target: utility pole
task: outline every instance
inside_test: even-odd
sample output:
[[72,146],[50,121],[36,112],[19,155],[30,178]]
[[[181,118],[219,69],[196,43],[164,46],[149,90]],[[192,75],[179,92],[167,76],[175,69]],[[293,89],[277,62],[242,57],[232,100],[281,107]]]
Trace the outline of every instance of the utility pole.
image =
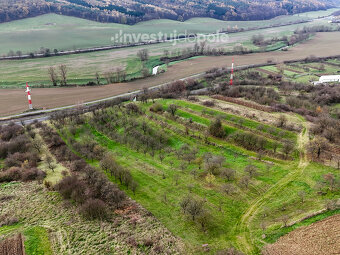
[[234,58],[232,58],[232,62],[231,73],[230,82],[230,86],[234,85],[233,84],[233,80],[234,68]]
[[32,110],[33,110],[32,99],[31,100],[31,95],[30,91],[31,91],[29,86],[27,82],[26,84],[26,91],[24,92],[27,92],[28,101],[29,105],[29,109]]

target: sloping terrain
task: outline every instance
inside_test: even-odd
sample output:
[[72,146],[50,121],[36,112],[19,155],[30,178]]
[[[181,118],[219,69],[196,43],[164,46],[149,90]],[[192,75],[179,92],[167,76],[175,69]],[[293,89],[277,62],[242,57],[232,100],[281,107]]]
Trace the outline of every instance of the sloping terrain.
[[143,1],[126,1],[112,0],[108,1],[86,0],[47,1],[45,0],[19,0],[15,1],[9,0],[0,0],[0,22],[4,22],[24,18],[31,17],[52,12],[62,14],[90,19],[105,22],[111,22],[132,24],[140,21],[154,19],[164,18],[182,21],[194,17],[211,17],[226,20],[258,20],[269,19],[278,16],[318,10],[324,10],[336,6],[336,0],[301,0],[269,1],[259,0],[255,1],[243,0],[238,1],[234,0],[228,0],[218,1],[214,0],[192,1],[182,1],[178,0],[172,1],[167,0],[165,1],[147,0]]

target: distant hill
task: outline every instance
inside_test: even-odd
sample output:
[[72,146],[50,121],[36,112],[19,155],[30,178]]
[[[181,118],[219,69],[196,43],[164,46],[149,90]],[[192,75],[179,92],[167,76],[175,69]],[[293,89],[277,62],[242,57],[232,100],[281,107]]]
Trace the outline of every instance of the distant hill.
[[5,22],[39,15],[53,12],[54,13],[78,17],[103,22],[113,22],[127,24],[133,24],[142,21],[163,18],[182,21],[194,17],[209,17],[224,20],[259,20],[270,19],[277,16],[293,14],[310,11],[324,10],[330,8],[340,5],[340,0],[232,0],[146,0],[53,0],[0,0],[0,22]]

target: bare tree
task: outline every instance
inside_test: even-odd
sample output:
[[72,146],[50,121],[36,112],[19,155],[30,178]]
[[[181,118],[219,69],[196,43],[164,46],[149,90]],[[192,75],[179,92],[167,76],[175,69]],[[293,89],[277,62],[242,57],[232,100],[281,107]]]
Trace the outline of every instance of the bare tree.
[[96,71],[95,77],[97,85],[100,85],[100,74],[97,72]]
[[284,227],[288,227],[287,226],[289,220],[289,216],[287,215],[285,215],[281,217],[281,219],[284,225]]
[[285,127],[287,123],[287,119],[285,115],[281,114],[278,120],[277,126],[280,127]]
[[54,170],[56,167],[56,166],[52,157],[51,156],[47,156],[46,159],[46,163],[48,164],[48,168],[54,172]]
[[201,55],[202,54],[203,55],[207,42],[208,41],[204,41],[200,42]]
[[247,176],[243,176],[240,181],[240,184],[246,188],[248,188],[250,180],[249,176],[245,175]]
[[332,173],[328,173],[323,176],[324,180],[328,182],[329,186],[331,191],[334,190],[335,184],[336,186],[336,181],[335,177]]
[[172,116],[175,116],[175,114],[178,108],[178,106],[174,104],[171,104],[168,108],[168,112],[170,112]]
[[32,143],[32,147],[39,153],[41,152],[42,142],[40,140],[34,139]]
[[235,192],[235,188],[233,184],[231,183],[227,183],[222,186],[222,191],[228,194],[229,195],[233,194]]
[[247,165],[245,168],[245,172],[248,173],[250,178],[252,178],[258,174],[257,171],[257,167],[253,165],[249,164],[251,165]]
[[236,174],[236,171],[232,169],[228,168],[223,168],[221,172],[221,176],[225,177],[228,181],[230,181],[234,179]]
[[138,58],[143,62],[148,60],[149,58],[149,53],[147,49],[142,49],[138,51],[137,54]]
[[286,158],[287,158],[289,154],[293,151],[294,147],[294,145],[291,141],[287,140],[285,141],[284,141],[282,150],[283,150],[284,153]]
[[146,68],[143,68],[141,72],[142,72],[142,75],[144,78],[150,76],[150,74],[149,69],[145,67]]
[[48,68],[48,72],[50,79],[51,83],[52,81],[53,86],[57,86],[58,78],[58,76],[56,72],[54,66],[53,68],[52,66]]
[[313,158],[313,160],[316,155],[317,159],[320,159],[320,156],[323,151],[328,148],[328,143],[326,139],[322,137],[316,137],[314,140],[309,143],[308,148],[309,151]]
[[134,194],[135,195],[136,190],[138,186],[137,182],[133,181],[132,181],[130,185],[130,187]]
[[59,66],[59,70],[61,79],[61,85],[66,86],[67,84],[67,69],[66,65],[63,65],[63,64]]

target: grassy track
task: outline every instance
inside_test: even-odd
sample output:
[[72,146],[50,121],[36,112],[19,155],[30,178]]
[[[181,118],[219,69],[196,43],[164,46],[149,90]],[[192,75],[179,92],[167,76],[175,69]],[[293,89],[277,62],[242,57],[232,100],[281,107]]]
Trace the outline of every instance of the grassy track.
[[42,227],[36,226],[38,227],[33,227],[29,229],[27,229],[24,233],[26,239],[24,245],[25,243],[25,251],[27,255],[51,255],[53,254],[50,243],[48,237],[48,233],[46,229]]
[[260,197],[250,204],[251,205],[242,216],[239,222],[235,225],[234,229],[236,233],[239,233],[237,240],[237,245],[239,249],[243,251],[247,254],[259,254],[260,250],[254,244],[254,240],[251,233],[250,224],[253,218],[257,213],[260,208],[271,202],[274,197],[283,189],[285,189],[287,185],[298,177],[302,175],[309,162],[307,159],[306,147],[308,142],[308,130],[306,124],[303,130],[300,134],[298,138],[298,146],[300,154],[299,162],[297,167],[292,167],[296,170],[291,172],[281,179]]

